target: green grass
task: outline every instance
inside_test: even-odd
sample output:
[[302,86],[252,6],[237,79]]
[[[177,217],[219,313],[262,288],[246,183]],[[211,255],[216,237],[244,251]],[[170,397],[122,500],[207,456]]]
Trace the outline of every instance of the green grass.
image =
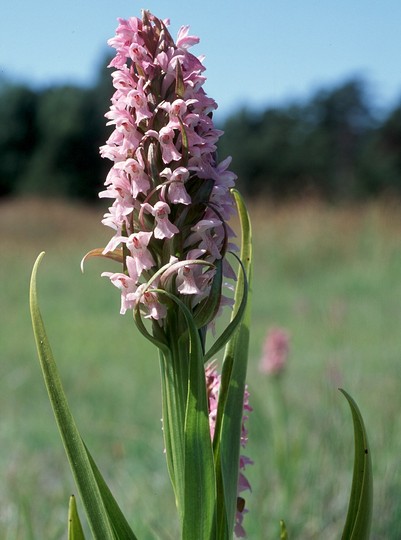
[[[336,387],[344,387],[358,403],[364,417],[372,449],[374,477],[374,502],[373,539],[397,539],[401,537],[401,412],[401,219],[398,207],[378,204],[355,208],[329,208],[313,203],[276,208],[267,204],[252,208],[255,243],[255,272],[251,350],[248,382],[254,409],[249,420],[249,454],[256,464],[248,469],[253,491],[246,498],[249,511],[244,523],[251,540],[279,538],[279,519],[285,518],[291,539],[338,539],[345,520],[352,473],[353,435],[350,410]],[[174,500],[166,470],[161,429],[161,402],[157,352],[136,332],[131,316],[120,317],[118,292],[99,273],[114,266],[112,262],[88,261],[84,276],[79,269],[80,258],[90,249],[106,243],[110,232],[99,224],[102,211],[61,203],[33,201],[5,202],[0,207],[0,348],[1,352],[0,433],[0,539],[12,540],[65,538],[68,498],[75,489],[40,374],[29,317],[28,290],[30,271],[39,251],[47,251],[38,275],[38,292],[44,319],[75,418],[85,439],[140,539],[174,539],[178,537]],[[273,383],[257,371],[261,348],[267,328],[278,325],[287,328],[291,336],[291,356],[281,387],[287,404],[289,457],[284,469],[278,469],[274,446],[276,421]]]

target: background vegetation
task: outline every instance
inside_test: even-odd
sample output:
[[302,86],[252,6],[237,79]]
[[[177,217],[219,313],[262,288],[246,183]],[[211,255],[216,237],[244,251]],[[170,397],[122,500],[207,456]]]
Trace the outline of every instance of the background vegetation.
[[[251,210],[255,235],[255,276],[249,386],[254,410],[249,419],[249,454],[256,464],[248,469],[253,491],[246,499],[251,512],[245,523],[251,539],[278,538],[278,520],[285,517],[292,539],[337,538],[344,522],[351,481],[353,438],[349,409],[336,387],[343,386],[357,400],[365,419],[372,446],[375,487],[373,540],[398,540],[401,536],[401,467],[399,458],[401,451],[401,332],[401,221],[398,197],[401,193],[401,102],[388,112],[376,111],[370,99],[368,82],[354,78],[336,87],[321,90],[307,100],[258,111],[238,110],[221,126],[226,132],[219,150],[222,157],[233,155],[233,168],[239,175],[239,187],[252,203]],[[177,537],[174,502],[163,455],[159,374],[156,351],[136,332],[130,316],[120,317],[118,292],[98,276],[107,267],[102,261],[91,261],[82,277],[78,262],[89,249],[106,244],[109,234],[99,223],[104,208],[85,204],[95,202],[110,164],[98,156],[98,148],[108,136],[104,116],[112,90],[105,68],[92,88],[65,86],[37,90],[4,81],[0,84],[0,327],[1,358],[0,391],[0,537],[8,540],[65,539],[67,500],[74,487],[52,416],[38,366],[28,312],[28,286],[31,267],[39,251],[48,251],[39,273],[39,296],[49,334],[78,425],[140,538],[170,540]],[[293,481],[279,473],[273,382],[259,374],[258,365],[264,336],[271,326],[284,326],[291,334],[291,357],[282,385],[288,411],[287,425],[289,452],[286,467]],[[72,205],[61,198],[76,199]]]
[[[380,203],[335,207],[315,203],[272,205],[266,202],[251,208],[255,237],[255,275],[249,385],[254,411],[250,414],[248,453],[256,463],[248,471],[253,490],[246,498],[250,512],[245,521],[250,539],[278,538],[278,519],[285,517],[292,538],[307,540],[316,538],[337,539],[345,519],[353,462],[353,436],[350,412],[337,387],[342,386],[355,397],[363,413],[371,442],[375,482],[373,540],[398,540],[401,536],[400,500],[401,404],[401,335],[398,328],[401,318],[401,219],[398,206]],[[99,273],[113,262],[90,261],[83,276],[78,263],[88,248],[104,245],[110,233],[98,223],[103,209],[34,199],[3,202],[0,206],[0,250],[2,254],[0,299],[1,369],[0,537],[8,540],[65,539],[67,502],[71,492],[76,492],[49,405],[36,357],[28,310],[28,287],[30,270],[39,250],[48,251],[39,273],[38,292],[48,332],[78,425],[141,540],[177,538],[174,502],[163,455],[159,371],[156,351],[136,332],[131,316],[119,316],[119,294]],[[289,458],[285,465],[293,480],[280,476],[275,451],[274,383],[257,371],[262,345],[268,327],[284,326],[291,335],[291,351],[288,368],[282,383],[288,410]]]
[[[220,156],[233,155],[233,167],[239,177],[238,186],[245,195],[255,196],[266,195],[279,199],[313,195],[331,201],[364,199],[379,195],[391,196],[401,194],[401,101],[391,110],[379,111],[373,106],[368,82],[361,79],[351,79],[335,87],[321,89],[306,100],[257,111],[242,109],[234,112],[221,126],[226,132],[220,146]],[[3,81],[0,90],[0,196],[31,193],[73,197],[93,202],[103,182],[109,163],[99,157],[98,147],[105,142],[109,131],[105,126],[104,114],[108,107],[112,92],[109,69],[103,68],[99,74],[96,84],[91,88],[68,86],[53,87],[37,90]]]

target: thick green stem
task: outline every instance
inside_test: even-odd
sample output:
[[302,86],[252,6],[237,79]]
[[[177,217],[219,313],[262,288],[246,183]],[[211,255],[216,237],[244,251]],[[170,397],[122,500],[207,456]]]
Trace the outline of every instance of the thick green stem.
[[[161,367],[163,398],[163,418],[168,466],[175,493],[182,529],[182,538],[186,540],[211,540],[215,534],[215,475],[209,423],[202,343],[191,313],[181,301],[174,299],[180,310],[171,311],[165,323],[166,334],[168,337],[170,353],[161,355]],[[165,292],[166,296],[173,296]]]
[[184,439],[184,431],[186,400],[188,380],[188,361],[183,353],[184,345],[178,337],[176,316],[171,314],[166,325],[168,329],[167,335],[177,337],[177,339],[170,339],[169,347],[171,355],[160,353],[160,360],[163,407],[163,426],[168,468],[175,495],[177,508],[182,522],[184,511],[185,476]]

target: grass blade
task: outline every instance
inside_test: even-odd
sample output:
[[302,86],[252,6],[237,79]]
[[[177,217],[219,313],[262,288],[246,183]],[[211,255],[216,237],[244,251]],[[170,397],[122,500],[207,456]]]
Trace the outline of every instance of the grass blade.
[[370,535],[370,530],[372,517],[373,495],[373,489],[372,468],[370,452],[366,431],[362,416],[356,403],[350,395],[342,389],[340,390],[346,398],[350,406],[352,414],[354,428],[355,450],[353,477],[352,485],[347,517],[342,536],[342,540],[368,540]]
[[36,283],[37,269],[44,255],[43,251],[36,260],[32,273],[30,289],[30,307],[33,327],[39,359],[46,387],[68,459],[85,508],[91,530],[96,540],[117,540],[107,513],[99,487],[92,469],[91,463],[69,407],[45,330],[38,304]]
[[76,502],[74,495],[71,495],[69,502],[68,523],[68,540],[85,540],[85,538],[79,516],[77,511]]
[[[233,320],[237,316],[239,310],[244,309],[243,318],[238,328],[227,344],[223,362],[221,383],[215,433],[214,448],[217,473],[218,521],[219,539],[231,538],[236,510],[241,428],[242,424],[243,404],[247,366],[249,343],[250,321],[250,304],[249,299],[252,274],[252,237],[250,220],[245,205],[238,192],[233,191],[240,217],[242,234],[242,241],[240,258],[244,272],[239,276],[236,288]],[[247,299],[245,307],[243,303],[243,290],[247,290]]]
[[98,486],[106,509],[114,532],[117,538],[123,540],[137,540],[137,539],[120,508],[102,475],[88,449],[85,444],[85,448]]
[[240,301],[238,305],[236,304],[234,308],[234,315],[230,322],[221,334],[212,345],[209,350],[205,353],[204,358],[205,363],[216,355],[228,342],[239,326],[243,317],[247,305],[248,295],[248,288],[245,269],[241,260],[234,254],[233,254],[238,260],[243,274],[243,278],[241,281],[243,284],[243,289],[242,294],[236,296]]

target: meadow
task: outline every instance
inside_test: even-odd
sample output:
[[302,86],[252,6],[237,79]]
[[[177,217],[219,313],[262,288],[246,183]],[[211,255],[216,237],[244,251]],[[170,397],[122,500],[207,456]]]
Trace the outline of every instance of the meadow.
[[[260,202],[250,206],[254,232],[255,270],[253,292],[253,313],[248,382],[253,410],[248,421],[249,439],[247,453],[255,462],[248,470],[253,492],[246,496],[249,512],[244,521],[250,540],[278,539],[280,518],[285,518],[291,539],[339,539],[345,519],[352,476],[353,454],[353,431],[349,407],[337,388],[342,386],[353,396],[362,411],[371,444],[374,478],[374,507],[372,539],[401,539],[401,223],[400,204],[387,202],[335,207],[313,202],[277,206]],[[91,260],[82,275],[78,264],[89,249],[106,244],[110,232],[100,224],[102,209],[57,201],[15,200],[0,203],[0,385],[0,538],[6,540],[66,539],[67,506],[70,493],[76,492],[44,387],[36,355],[28,307],[28,290],[31,268],[39,251],[47,251],[39,271],[38,290],[43,316],[71,406],[81,433],[140,539],[172,540],[178,537],[174,500],[166,470],[161,429],[161,402],[157,351],[139,335],[129,314],[119,316],[119,294],[99,273],[115,267],[111,261]],[[275,326],[286,328],[292,339],[288,365],[279,387],[257,369],[266,330]],[[285,397],[287,419],[277,417],[277,390]]]

